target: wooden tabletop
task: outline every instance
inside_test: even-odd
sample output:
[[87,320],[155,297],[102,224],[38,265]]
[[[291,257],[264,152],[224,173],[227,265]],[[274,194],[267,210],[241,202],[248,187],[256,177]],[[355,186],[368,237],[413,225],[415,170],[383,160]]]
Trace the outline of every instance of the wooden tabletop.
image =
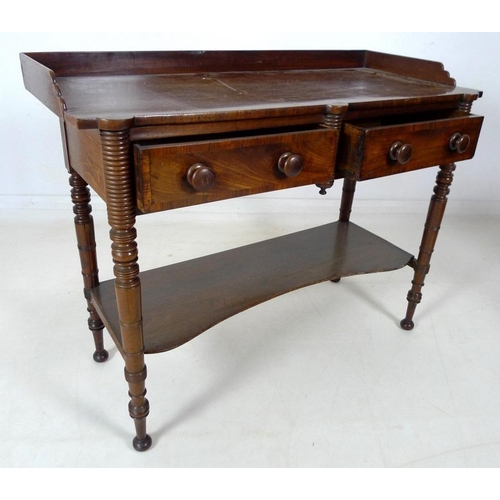
[[309,107],[331,105],[346,106],[351,103],[387,100],[433,97],[449,93],[453,94],[455,89],[448,86],[434,84],[421,80],[413,80],[382,71],[358,69],[334,69],[291,71],[237,72],[167,75],[136,75],[61,77],[57,80],[67,106],[67,112],[80,121],[91,120],[99,117],[120,118],[140,117],[144,122],[157,123],[188,121],[194,114],[198,120],[202,114],[213,119],[214,113],[235,113],[239,111],[282,110],[292,107]]
[[479,96],[481,92],[458,88],[440,63],[367,51],[202,51],[198,52],[140,52],[38,53],[20,54],[25,86],[58,115],[79,128],[96,128],[99,120],[132,120],[135,126],[251,119],[318,113],[324,113],[326,105],[338,113],[399,107],[424,106],[432,102],[453,108],[465,93]]

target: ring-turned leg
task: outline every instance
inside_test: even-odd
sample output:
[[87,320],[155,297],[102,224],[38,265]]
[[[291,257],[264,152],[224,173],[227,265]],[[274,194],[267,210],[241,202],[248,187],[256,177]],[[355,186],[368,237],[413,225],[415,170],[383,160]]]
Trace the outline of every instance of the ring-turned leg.
[[125,363],[125,377],[129,386],[129,414],[133,418],[136,429],[136,436],[133,441],[134,448],[138,451],[145,451],[151,446],[152,440],[146,432],[146,418],[149,413],[149,403],[146,397],[145,381],[146,377],[146,367],[144,361],[144,346],[142,322],[141,286],[139,276],[138,253],[136,241],[135,216],[135,202],[132,167],[130,163],[130,143],[127,122],[102,121],[100,125],[101,146],[103,159],[108,217],[114,266],[116,298],[121,331],[122,351]]
[[103,336],[103,330],[104,326],[99,316],[90,300],[90,289],[95,287],[99,284],[93,219],[91,214],[92,208],[90,204],[90,192],[87,184],[78,173],[71,169],[69,182],[71,186],[71,198],[73,203],[74,219],[84,285],[84,294],[87,301],[87,309],[89,313],[88,325],[93,334],[95,346],[95,351],[93,357],[96,362],[105,362],[108,358],[108,352],[104,349]]
[[434,189],[434,194],[431,198],[420,247],[418,258],[413,260],[411,265],[415,270],[411,288],[407,296],[408,304],[405,318],[400,323],[402,328],[406,330],[411,330],[414,326],[413,318],[417,304],[421,303],[422,295],[421,291],[424,284],[425,276],[429,272],[430,266],[430,262],[446,207],[447,199],[453,179],[453,172],[455,169],[455,164],[440,165],[440,170],[437,175],[436,182]]

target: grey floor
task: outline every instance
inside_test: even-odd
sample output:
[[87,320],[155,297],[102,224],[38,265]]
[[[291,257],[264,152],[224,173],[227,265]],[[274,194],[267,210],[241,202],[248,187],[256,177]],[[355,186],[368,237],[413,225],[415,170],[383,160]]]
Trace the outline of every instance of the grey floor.
[[[105,364],[94,364],[70,213],[66,210],[4,210],[1,219],[1,340],[0,385],[2,393],[0,467],[500,467],[500,265],[500,216],[446,215],[413,332],[399,329],[411,277],[411,269],[343,279],[339,284],[323,283],[285,295],[233,317],[174,351],[146,357],[149,375],[147,381],[151,412],[148,423],[155,445],[143,455],[131,449],[133,426],[127,411],[128,398],[121,357],[106,334],[111,359]],[[145,269],[328,222],[330,214],[244,214],[179,211],[138,220],[141,267]],[[400,215],[362,212],[353,216],[353,221],[412,252],[417,251],[425,213]],[[95,210],[102,280],[111,278],[105,212]]]

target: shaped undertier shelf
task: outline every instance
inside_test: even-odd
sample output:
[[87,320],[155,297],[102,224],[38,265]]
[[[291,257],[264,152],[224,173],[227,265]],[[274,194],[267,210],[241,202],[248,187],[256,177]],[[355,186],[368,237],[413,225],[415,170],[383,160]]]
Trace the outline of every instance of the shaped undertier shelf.
[[[375,235],[350,222],[336,222],[310,229],[141,273],[145,352],[154,353],[170,350],[183,344],[225,319],[258,304],[290,291],[321,282],[352,275],[394,270],[406,266],[413,256]],[[120,347],[121,339],[113,279],[102,283],[91,291],[92,300],[108,330]]]

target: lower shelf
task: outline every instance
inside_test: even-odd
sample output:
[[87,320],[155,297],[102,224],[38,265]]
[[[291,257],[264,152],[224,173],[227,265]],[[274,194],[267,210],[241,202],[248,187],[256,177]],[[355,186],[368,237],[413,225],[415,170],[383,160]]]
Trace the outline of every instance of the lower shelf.
[[[282,294],[306,286],[340,277],[399,269],[410,262],[412,255],[371,233],[350,222],[336,222],[284,236],[141,273],[140,277],[142,290],[144,339],[146,353],[157,353],[178,347],[218,323],[244,310]],[[109,331],[120,348],[121,339],[113,279],[91,290],[92,301]]]

